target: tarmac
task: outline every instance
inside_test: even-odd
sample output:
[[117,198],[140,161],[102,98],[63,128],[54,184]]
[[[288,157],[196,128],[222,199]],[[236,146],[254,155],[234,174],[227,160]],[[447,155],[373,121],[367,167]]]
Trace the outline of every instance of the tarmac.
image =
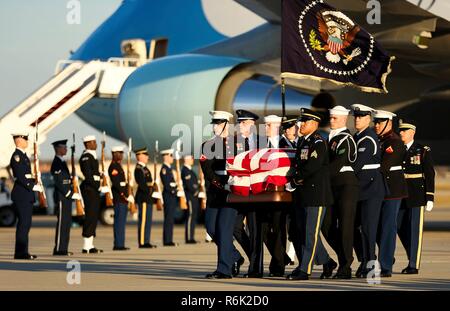
[[[159,246],[155,249],[138,249],[137,244],[137,223],[131,220],[127,223],[126,245],[132,249],[128,251],[112,251],[113,241],[113,227],[99,225],[95,242],[96,247],[103,249],[104,254],[81,254],[82,243],[81,228],[72,228],[71,234],[70,249],[75,255],[68,257],[52,257],[56,216],[33,216],[33,228],[30,232],[30,253],[37,255],[38,259],[34,261],[22,261],[13,259],[15,228],[0,228],[0,290],[5,291],[25,290],[92,291],[245,291],[352,290],[450,290],[450,208],[436,208],[432,212],[426,214],[426,218],[420,275],[403,275],[399,273],[407,264],[407,257],[399,240],[397,246],[394,273],[391,278],[382,278],[380,284],[369,284],[366,279],[336,280],[331,279],[319,280],[322,266],[316,266],[309,281],[288,281],[283,278],[268,278],[268,267],[270,256],[265,249],[265,277],[261,279],[248,279],[241,277],[248,267],[248,260],[242,265],[240,276],[227,280],[207,280],[203,276],[215,270],[216,256],[216,246],[212,243],[206,243],[203,225],[197,225],[196,238],[199,244],[184,244],[184,225],[176,225],[174,232],[174,240],[180,244],[176,247],[162,247],[162,212],[155,212],[154,226],[152,232],[152,242]],[[73,266],[68,265],[69,261],[77,261],[80,265],[79,284],[73,282]],[[287,274],[296,266],[287,266]],[[358,264],[354,262],[352,269],[356,270]],[[335,255],[330,251],[331,255],[336,259]]]

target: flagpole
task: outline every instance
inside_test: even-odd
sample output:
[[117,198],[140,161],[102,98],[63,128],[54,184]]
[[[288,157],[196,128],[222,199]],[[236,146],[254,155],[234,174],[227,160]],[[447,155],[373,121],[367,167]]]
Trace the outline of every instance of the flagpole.
[[286,91],[285,86],[285,80],[283,76],[281,79],[281,90],[282,106],[282,116],[284,120],[285,114],[285,95]]

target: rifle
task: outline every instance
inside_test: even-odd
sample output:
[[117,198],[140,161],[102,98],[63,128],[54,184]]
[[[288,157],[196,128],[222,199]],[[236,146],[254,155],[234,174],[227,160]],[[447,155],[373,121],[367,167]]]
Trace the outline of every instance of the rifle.
[[206,209],[206,198],[205,181],[204,176],[200,163],[199,164],[199,196],[201,209]]
[[102,176],[101,187],[108,187],[109,190],[106,194],[105,192],[106,206],[112,206],[114,205],[113,200],[113,195],[109,183],[105,169],[105,154],[106,134],[104,130],[103,132],[103,139],[101,143],[102,148],[101,153],[101,164]]
[[[131,164],[131,156],[132,144],[132,140],[130,137],[129,140],[127,158],[127,181],[126,179],[127,185],[127,195],[129,196],[133,196],[133,191],[131,181],[132,183],[131,174],[131,168],[130,170]],[[137,210],[136,206],[134,202],[128,202],[128,207],[131,214],[133,214],[137,213]]]
[[154,163],[154,177],[155,181],[153,183],[153,192],[151,197],[155,199],[156,209],[160,212],[163,208],[162,197],[160,192],[159,189],[157,174],[157,160],[159,152],[158,143],[156,140],[155,144]]
[[181,176],[180,165],[180,145],[181,141],[177,140],[177,149],[175,153],[176,157],[176,174],[177,190],[177,194],[179,193],[183,193],[184,195],[183,196],[179,196],[179,200],[180,208],[183,210],[187,210],[188,208],[182,180]]
[[34,172],[36,184],[40,185],[41,186],[43,191],[38,193],[39,207],[42,208],[46,208],[48,207],[45,190],[41,179],[41,173],[39,168],[38,147],[38,125],[37,120],[35,126],[36,131],[35,131],[34,152]]
[[[78,177],[76,173],[75,160],[75,133],[73,133],[73,144],[71,147],[71,166],[72,172],[71,170],[72,180],[72,190],[74,194],[76,193],[81,194],[81,193],[78,182]],[[85,215],[84,208],[84,202],[82,197],[80,194],[81,198],[82,199],[76,200],[75,199],[76,208],[76,212],[77,216],[83,216]]]

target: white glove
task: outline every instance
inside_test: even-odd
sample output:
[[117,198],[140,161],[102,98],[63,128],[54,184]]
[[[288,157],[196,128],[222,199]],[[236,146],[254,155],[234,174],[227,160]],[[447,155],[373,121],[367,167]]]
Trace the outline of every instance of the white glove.
[[185,197],[185,195],[184,191],[180,191],[182,190],[178,191],[177,192],[177,197]]
[[227,184],[224,186],[224,190],[231,192],[230,186],[231,185]]
[[81,196],[79,193],[73,193],[72,197],[70,197],[74,200],[81,200],[82,197]]
[[430,212],[430,210],[431,212],[434,206],[434,202],[432,201],[427,201],[426,207],[426,211]]
[[285,190],[289,192],[291,192],[295,191],[295,188],[292,187],[290,182],[288,183],[286,183],[285,186]]
[[109,188],[106,186],[104,186],[100,188],[100,192],[103,193],[109,193]]
[[131,195],[130,195],[125,199],[130,203],[135,203],[134,197]]
[[206,198],[206,196],[205,192],[199,192],[198,197],[199,198],[204,199],[202,198]]
[[43,192],[43,187],[41,185],[37,184],[32,188],[32,191],[39,192]]
[[153,192],[152,194],[152,198],[157,199],[162,199],[161,193],[159,192]]

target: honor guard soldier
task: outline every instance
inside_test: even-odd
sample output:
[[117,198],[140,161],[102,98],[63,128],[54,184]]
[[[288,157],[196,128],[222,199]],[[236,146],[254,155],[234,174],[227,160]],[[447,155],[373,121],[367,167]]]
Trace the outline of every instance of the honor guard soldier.
[[71,178],[71,175],[64,157],[67,153],[67,140],[60,140],[52,143],[55,151],[55,156],[51,166],[51,172],[54,180],[55,188],[54,196],[57,218],[57,222],[55,240],[55,246],[53,251],[53,255],[58,256],[66,256],[74,254],[68,251],[68,248],[70,236],[70,231],[72,220],[72,200],[81,199],[81,195],[78,193],[73,193]]
[[127,195],[127,184],[124,171],[120,162],[123,160],[124,146],[115,146],[111,148],[112,154],[112,161],[108,169],[108,174],[111,180],[111,189],[113,194],[114,212],[114,224],[113,228],[114,234],[114,241],[113,250],[116,251],[129,250],[129,248],[125,246],[125,232],[128,209],[128,202],[134,202],[134,198]]
[[186,210],[185,235],[185,242],[188,244],[196,244],[195,235],[195,228],[199,211],[199,187],[198,178],[192,168],[194,163],[194,159],[192,155],[184,155],[184,164],[181,170],[181,177],[183,182],[183,186],[186,198],[188,209]]
[[163,230],[163,246],[177,246],[177,243],[173,243],[173,232],[175,212],[178,205],[177,189],[177,185],[175,181],[174,174],[171,166],[174,161],[173,155],[174,151],[173,149],[167,149],[160,152],[163,157],[163,164],[160,172],[160,176],[163,186],[164,217]]
[[381,266],[381,277],[391,277],[394,260],[394,253],[396,248],[397,222],[398,214],[401,204],[402,199],[408,197],[408,192],[403,170],[403,163],[406,153],[406,149],[398,134],[393,131],[393,119],[396,115],[390,112],[381,110],[377,110],[374,114],[374,129],[379,138],[382,154],[381,171],[386,183],[387,189],[381,210],[379,227],[378,228],[377,240],[379,248],[379,254],[378,259]]
[[[287,254],[290,260],[290,265],[294,265],[296,252],[299,253],[302,251],[294,249],[298,246],[298,236],[296,228],[294,211],[295,203],[293,202],[286,207],[286,222],[289,244],[287,248]],[[299,139],[298,134],[299,127],[297,125],[297,117],[293,116],[287,116],[285,120],[283,120],[281,125],[282,131],[282,137],[280,141],[279,146],[281,148],[297,149],[297,144]]]
[[377,135],[374,130],[370,128],[372,108],[360,104],[356,104],[351,106],[354,119],[354,125],[357,132],[353,137],[357,145],[357,158],[352,166],[358,179],[359,185],[359,192],[355,222],[354,247],[361,264],[356,273],[356,277],[365,277],[369,271],[369,265],[371,270],[375,261],[375,268],[377,268],[376,261],[377,258],[375,253],[377,232],[381,208],[385,193],[385,188],[382,174],[380,170],[381,164],[381,150]]
[[214,137],[202,144],[200,163],[207,183],[207,205],[205,215],[205,223],[207,231],[217,246],[217,266],[216,271],[205,276],[209,279],[231,279],[234,261],[233,233],[237,212],[233,207],[227,205],[227,196],[229,192],[227,183],[229,177],[226,170],[226,158],[233,155],[233,145],[229,145],[228,138],[229,121],[233,114],[223,111],[211,111],[212,121],[214,133]]
[[330,258],[321,241],[320,234],[320,230],[327,206],[329,206],[333,203],[328,168],[329,163],[328,156],[327,144],[321,135],[317,133],[318,127],[321,120],[320,114],[309,109],[302,108],[299,120],[301,122],[300,133],[303,135],[298,144],[295,160],[293,176],[292,181],[286,185],[286,190],[291,191],[295,190],[296,202],[295,210],[296,218],[296,222],[301,232],[301,244],[302,254],[298,256],[300,261],[299,266],[286,278],[289,280],[308,280],[312,270],[314,262],[323,265],[323,275],[330,276],[336,265]]
[[18,219],[16,230],[16,238],[14,259],[34,260],[38,256],[29,254],[28,247],[28,237],[31,226],[32,220],[33,203],[35,202],[35,196],[34,191],[39,192],[45,191],[40,185],[36,184],[31,172],[31,168],[30,161],[26,153],[26,150],[28,146],[28,134],[24,132],[18,132],[12,134],[16,148],[10,160],[10,165],[15,180],[13,189],[11,194],[11,198],[14,204]]
[[[233,236],[240,245],[246,254],[250,262],[247,276],[262,276],[261,248],[262,242],[262,238],[261,234],[257,235],[257,224],[255,207],[248,204],[233,204],[233,207],[237,209],[236,221]],[[259,144],[259,138],[256,132],[256,122],[259,118],[259,116],[249,111],[240,109],[236,111],[239,133],[236,134],[235,141],[235,148],[234,153],[235,155],[258,148]],[[244,262],[244,258],[236,248],[234,252],[236,258],[233,267],[233,276],[237,276],[240,272],[240,268]],[[244,223],[246,223],[247,231],[245,228]]]
[[97,249],[94,245],[94,238],[96,234],[96,229],[99,216],[100,206],[100,191],[107,192],[107,189],[101,189],[100,184],[100,179],[99,164],[96,153],[97,145],[95,136],[90,135],[83,138],[85,149],[82,154],[80,160],[80,168],[84,176],[84,179],[80,186],[81,191],[85,206],[85,216],[82,235],[84,239],[82,253],[99,253],[104,252],[100,249]]
[[424,210],[431,211],[434,205],[435,175],[431,153],[431,149],[427,146],[421,145],[414,140],[414,136],[416,131],[416,125],[410,121],[408,122],[401,122],[399,126],[400,136],[407,149],[404,166],[405,177],[407,184],[409,196],[403,199],[398,219],[398,234],[407,254],[408,260],[408,266],[402,270],[402,274],[418,274],[420,266],[423,234]]
[[135,153],[137,162],[134,173],[134,177],[138,187],[136,192],[135,199],[138,206],[138,242],[139,248],[156,248],[156,245],[150,243],[152,220],[152,209],[153,201],[152,197],[153,183],[152,175],[150,171],[147,167],[149,156],[147,148],[142,148],[134,151]]
[[322,232],[329,245],[331,246],[338,256],[339,268],[334,278],[343,279],[351,279],[352,275],[351,265],[353,261],[353,251],[354,227],[359,187],[358,180],[352,167],[356,159],[357,152],[356,143],[346,126],[348,116],[350,111],[342,106],[336,106],[329,110],[330,114],[330,125],[331,131],[328,138],[329,154],[330,163],[329,167],[334,204],[327,209],[322,228]]

